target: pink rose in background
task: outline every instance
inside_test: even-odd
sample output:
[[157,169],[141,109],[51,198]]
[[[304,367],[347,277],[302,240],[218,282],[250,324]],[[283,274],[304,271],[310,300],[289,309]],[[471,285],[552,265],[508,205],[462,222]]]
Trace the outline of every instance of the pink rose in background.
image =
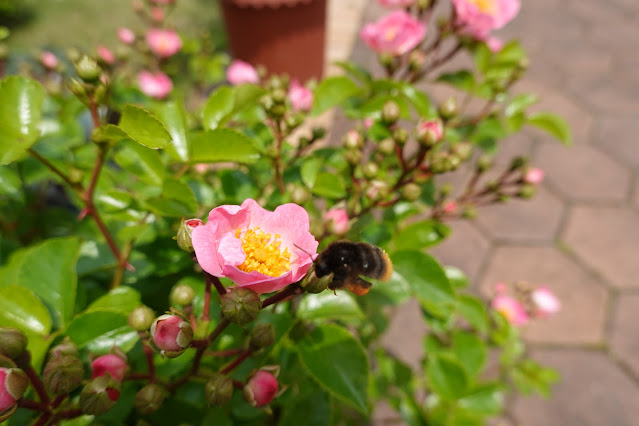
[[545,317],[557,313],[561,308],[561,303],[554,293],[547,287],[541,286],[532,291],[531,297],[536,309],[535,314],[541,317]]
[[105,46],[101,45],[99,45],[96,50],[99,57],[103,62],[110,65],[114,63],[116,59],[114,54],[110,49]]
[[291,103],[293,111],[308,111],[312,108],[313,100],[313,94],[311,90],[300,84],[298,80],[294,80],[290,83],[288,93],[288,97]]
[[178,33],[172,30],[162,29],[150,29],[146,35],[146,40],[152,52],[162,58],[167,58],[177,53],[182,48],[182,41]]
[[141,71],[138,75],[138,84],[142,92],[148,96],[158,99],[162,99],[169,95],[173,88],[172,80],[165,74],[159,71],[154,73],[147,71]]
[[150,10],[150,15],[153,20],[157,23],[161,23],[165,18],[165,13],[163,9],[159,7],[152,7]]
[[378,2],[381,6],[390,8],[407,7],[412,6],[415,2],[415,0],[378,0]]
[[259,82],[259,76],[255,68],[250,64],[241,60],[234,59],[230,65],[227,69],[226,74],[227,80],[233,85],[239,85],[247,83],[251,83],[254,84]]
[[343,209],[335,208],[336,209],[331,209],[325,213],[323,217],[329,231],[334,234],[339,235],[344,235],[349,229],[349,220],[347,212]]
[[124,27],[121,27],[117,29],[117,33],[119,40],[123,43],[128,44],[132,44],[135,40],[136,37],[134,32],[128,28]]
[[209,274],[219,277],[229,277],[236,285],[250,288],[259,293],[273,292],[301,279],[306,273],[313,261],[313,256],[316,252],[318,243],[309,231],[310,220],[307,212],[301,207],[292,203],[281,205],[272,212],[264,209],[254,199],[247,199],[240,205],[223,205],[212,210],[209,214],[207,224],[194,228],[192,236],[192,243],[199,265]]
[[520,7],[520,0],[452,0],[457,16],[457,24],[461,26],[463,31],[468,33],[477,39],[484,40],[488,37],[490,31],[501,28],[516,16]]
[[56,69],[59,63],[57,56],[53,53],[49,51],[43,51],[40,55],[40,61],[44,67],[50,70]]
[[448,200],[443,204],[442,209],[442,211],[447,214],[454,214],[456,213],[458,209],[458,205],[456,201],[452,200]]
[[363,120],[363,125],[365,130],[367,130],[371,128],[374,123],[374,119],[369,117]]
[[488,36],[488,37],[485,41],[491,52],[496,53],[500,51],[503,47],[504,44],[502,40],[496,37],[490,36]]
[[515,326],[520,326],[524,325],[529,321],[529,317],[525,309],[521,303],[513,297],[503,294],[499,294],[492,300],[491,307],[505,316],[510,323]]
[[538,184],[542,182],[544,178],[544,171],[538,168],[531,168],[525,173],[524,177],[524,181],[527,183],[534,184]]
[[360,33],[362,40],[372,49],[378,53],[382,54],[401,55],[413,49],[419,45],[424,38],[426,31],[426,24],[417,20],[408,13],[402,10],[398,10],[387,15],[374,23],[370,23],[364,26]]
[[92,373],[91,379],[93,379],[97,377],[106,375],[108,373],[116,382],[122,382],[126,374],[128,367],[126,360],[120,356],[113,354],[107,354],[97,358],[91,363]]

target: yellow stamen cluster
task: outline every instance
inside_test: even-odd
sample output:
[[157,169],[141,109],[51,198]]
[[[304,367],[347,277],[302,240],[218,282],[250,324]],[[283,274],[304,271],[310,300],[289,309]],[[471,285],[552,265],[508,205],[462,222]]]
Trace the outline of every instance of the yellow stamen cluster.
[[280,235],[276,234],[273,236],[264,232],[258,227],[246,230],[243,235],[241,229],[236,230],[235,236],[242,241],[242,247],[246,255],[246,260],[237,268],[248,273],[255,271],[268,276],[277,277],[289,271],[290,269],[290,258],[291,254],[287,247],[283,252],[280,248],[281,242],[279,241]]
[[481,12],[490,14],[494,13],[496,8],[496,4],[495,0],[470,0]]

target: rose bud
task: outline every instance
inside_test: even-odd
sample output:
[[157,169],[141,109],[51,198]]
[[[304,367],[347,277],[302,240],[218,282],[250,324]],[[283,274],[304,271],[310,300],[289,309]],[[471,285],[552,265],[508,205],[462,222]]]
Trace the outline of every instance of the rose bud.
[[346,148],[353,149],[360,148],[363,146],[364,142],[363,138],[361,134],[355,130],[350,130],[344,135],[343,139],[343,143]]
[[328,211],[324,215],[324,220],[326,224],[327,228],[332,234],[339,235],[344,235],[350,228],[348,215],[345,209],[334,208]]
[[88,83],[96,83],[100,76],[102,71],[96,60],[84,54],[75,64],[75,69],[78,76],[84,81]]
[[331,273],[320,278],[316,277],[314,265],[312,265],[309,269],[307,273],[300,283],[300,286],[308,293],[312,293],[314,294],[323,292],[328,286],[333,279],[334,275],[335,274]]
[[162,315],[155,320],[151,327],[150,331],[154,344],[164,357],[174,358],[183,353],[190,344],[193,338],[193,330],[190,323],[177,315]]
[[178,245],[181,249],[192,253],[194,251],[191,240],[192,236],[192,232],[194,228],[198,226],[203,224],[203,221],[199,219],[190,219],[188,220],[182,219],[177,235],[177,241]]
[[74,355],[60,354],[62,355],[53,355],[49,360],[45,366],[43,376],[45,387],[49,392],[57,395],[69,393],[80,385],[84,375],[84,368],[82,363],[78,356]]
[[455,116],[458,112],[458,108],[457,101],[455,97],[450,97],[438,106],[439,114],[445,119],[449,119]]
[[538,168],[531,168],[526,171],[526,172],[524,176],[524,181],[527,183],[535,185],[540,183],[543,181],[544,175],[544,171]]
[[154,383],[149,383],[138,391],[135,397],[135,406],[137,411],[144,415],[150,414],[158,410],[163,403],[168,393],[162,386]]
[[248,403],[256,407],[263,406],[270,403],[277,394],[278,390],[278,383],[275,375],[268,371],[261,369],[256,372],[248,381],[244,388],[244,397]]
[[382,119],[385,124],[390,125],[395,123],[399,119],[401,112],[399,106],[396,102],[392,101],[387,101],[382,108]]
[[259,323],[254,326],[250,333],[249,339],[251,348],[258,349],[270,346],[274,343],[276,336],[275,330],[273,325],[269,323]]
[[0,414],[14,406],[17,400],[21,398],[28,386],[29,380],[25,373],[21,370],[16,368],[4,368],[0,367]]
[[16,328],[0,328],[0,355],[3,355],[14,360],[23,353],[28,343],[28,339],[22,331]]
[[120,395],[120,384],[109,376],[100,376],[90,381],[81,391],[79,403],[81,409],[83,413],[91,415],[100,415],[109,411],[116,403]]
[[143,331],[148,330],[153,323],[155,318],[155,314],[153,310],[145,305],[141,305],[133,310],[128,317],[128,323],[130,327],[137,331]]
[[192,303],[195,296],[195,292],[192,287],[184,284],[180,284],[173,287],[170,294],[169,299],[171,306],[179,305],[184,306],[190,305]]
[[231,399],[233,391],[233,382],[231,378],[227,376],[218,373],[214,373],[207,382],[205,386],[205,396],[208,404],[217,406],[225,404]]
[[127,361],[124,357],[114,354],[107,354],[97,358],[91,363],[92,373],[91,379],[109,374],[115,381],[122,383],[128,369]]
[[414,201],[418,200],[422,193],[421,187],[417,184],[413,183],[408,183],[401,189],[401,193],[404,198],[409,201]]
[[540,317],[545,317],[557,313],[561,308],[561,303],[554,293],[547,287],[543,286],[532,290],[531,297],[536,309],[535,314]]
[[250,323],[259,315],[262,305],[259,295],[254,291],[245,287],[232,287],[226,294],[221,297],[222,316],[231,322],[242,325]]
[[433,120],[425,121],[420,123],[417,127],[416,132],[416,137],[418,142],[428,147],[433,146],[443,138],[444,131],[443,122],[439,119],[435,119]]

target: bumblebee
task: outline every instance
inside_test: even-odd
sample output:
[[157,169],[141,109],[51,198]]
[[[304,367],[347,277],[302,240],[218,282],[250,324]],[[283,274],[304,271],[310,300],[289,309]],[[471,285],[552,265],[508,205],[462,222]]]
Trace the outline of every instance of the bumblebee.
[[372,284],[360,276],[386,281],[390,278],[392,271],[392,263],[386,252],[379,247],[363,242],[337,241],[332,243],[318,255],[314,262],[315,275],[320,278],[333,274],[332,280],[327,287],[333,291],[344,288],[357,295],[363,295],[367,294]]

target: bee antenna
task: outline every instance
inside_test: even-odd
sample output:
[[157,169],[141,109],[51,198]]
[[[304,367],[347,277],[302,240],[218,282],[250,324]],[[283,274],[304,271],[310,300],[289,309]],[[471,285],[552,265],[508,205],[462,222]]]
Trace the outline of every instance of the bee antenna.
[[[296,248],[302,251],[308,255],[313,261],[315,260],[312,253],[309,252],[303,248],[295,244],[293,244]],[[315,257],[317,257],[317,254],[315,254]]]

